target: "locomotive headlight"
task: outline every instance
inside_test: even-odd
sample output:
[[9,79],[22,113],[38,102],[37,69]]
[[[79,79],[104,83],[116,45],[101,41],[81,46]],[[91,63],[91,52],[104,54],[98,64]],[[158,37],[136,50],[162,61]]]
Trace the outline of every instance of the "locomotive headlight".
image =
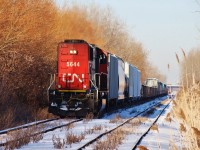
[[61,88],[61,85],[58,85],[58,88]]
[[77,54],[77,50],[70,50],[70,54],[72,55],[76,55]]

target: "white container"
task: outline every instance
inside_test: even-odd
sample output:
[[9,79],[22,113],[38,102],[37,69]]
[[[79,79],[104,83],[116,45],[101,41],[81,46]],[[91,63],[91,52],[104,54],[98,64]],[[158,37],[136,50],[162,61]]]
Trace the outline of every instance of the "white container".
[[122,59],[118,58],[118,71],[119,81],[118,96],[119,101],[120,99],[124,99],[125,98],[124,93],[126,85],[125,76],[125,65]]
[[108,99],[117,99],[118,97],[118,83],[119,85],[118,80],[118,61],[117,57],[111,54],[109,54],[108,57],[108,78],[109,90]]

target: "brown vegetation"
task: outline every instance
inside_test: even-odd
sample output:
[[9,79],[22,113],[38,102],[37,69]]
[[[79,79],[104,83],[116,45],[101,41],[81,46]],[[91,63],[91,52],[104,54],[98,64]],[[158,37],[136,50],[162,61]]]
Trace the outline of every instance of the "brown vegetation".
[[159,134],[158,125],[156,124],[154,124],[150,129],[158,132]]
[[85,117],[83,121],[84,123],[88,123],[90,121],[94,118],[94,114],[92,113],[88,113]]
[[70,124],[65,127],[66,131],[68,131],[76,126],[72,123]]
[[114,118],[109,121],[111,123],[118,123],[123,122],[123,120],[121,116],[119,115],[121,114],[116,114]]
[[7,149],[18,149],[23,146],[26,145],[31,142],[36,143],[40,140],[43,139],[43,134],[36,134],[34,133],[38,133],[42,131],[43,129],[43,127],[42,126],[38,127],[36,126],[31,127],[26,129],[24,129],[13,131],[8,133],[8,135],[7,140],[6,138],[7,143],[4,148]]
[[62,9],[58,8],[53,0],[15,0],[17,1],[0,0],[0,71],[0,113],[2,114],[0,118],[0,129],[16,125],[19,123],[26,122],[47,117],[52,117],[45,115],[38,115],[45,106],[47,106],[47,100],[46,91],[49,84],[49,73],[55,73],[56,59],[56,51],[57,43],[66,39],[83,39],[91,43],[94,43],[105,50],[115,54],[137,67],[141,70],[142,80],[143,80],[147,77],[156,77],[161,78],[161,74],[157,73],[155,68],[149,64],[147,57],[147,53],[140,42],[139,43],[129,35],[125,25],[115,16],[109,8],[100,8],[94,4],[90,4],[89,6],[80,6],[76,4],[68,5]]
[[182,62],[181,63],[181,78],[182,84],[183,84],[185,88],[189,88],[196,83],[199,83],[200,81],[200,68],[199,70],[200,62],[199,60],[200,56],[200,51],[199,49],[195,49],[189,52],[189,53],[186,57],[186,55],[183,49],[182,48],[183,58],[184,58]]
[[119,146],[118,145],[122,144],[122,140],[124,139],[126,134],[124,129],[122,128],[120,129],[118,129],[110,134],[107,135],[106,139],[101,141],[97,141],[95,147],[94,145],[94,149],[100,150],[104,149],[108,150],[106,149],[115,149]]
[[[173,111],[176,117],[180,119],[184,123],[180,125],[180,130],[185,133],[186,140],[189,141],[189,149],[195,149],[199,148],[200,150],[200,133],[200,121],[199,123],[200,117],[200,112],[199,114],[200,106],[200,68],[199,70],[200,63],[199,59],[200,55],[200,50],[196,49],[197,50],[191,50],[187,56],[183,49],[181,49],[181,50],[183,54],[183,59],[181,62],[179,59],[179,61],[181,68],[181,82],[183,86],[183,88],[179,92],[176,99],[178,99],[174,103],[175,107],[174,107]],[[187,124],[187,129],[183,124]]]
[[103,127],[102,125],[96,125],[92,128],[88,129],[84,131],[84,134],[92,134],[96,132],[96,131],[100,131],[104,128]]
[[66,133],[66,144],[69,144],[70,145],[74,143],[78,143],[79,142],[85,138],[85,134],[83,133],[82,133],[79,135],[77,135],[73,133]]
[[140,150],[150,150],[148,149],[144,146],[140,145],[136,147]]
[[63,149],[65,144],[65,140],[60,138],[59,136],[57,137],[54,135],[53,134],[52,141],[55,149]]
[[[16,125],[19,122],[32,120],[36,117],[37,109],[44,106],[46,103],[46,96],[45,91],[49,80],[48,73],[53,71],[52,63],[49,59],[51,52],[49,51],[55,49],[54,27],[56,22],[55,18],[56,16],[56,8],[52,2],[47,0],[39,1],[41,0],[32,0],[28,1],[24,0],[10,1],[4,0],[0,0],[0,65],[0,86],[0,113],[6,116],[10,114],[8,120],[5,124],[0,126],[0,129],[10,126]],[[4,122],[3,121],[1,116],[0,122]]]
[[171,119],[170,113],[167,113],[166,117],[165,118],[166,121],[171,122],[172,122],[172,117]]
[[186,128],[181,122],[179,129],[181,132],[186,132]]

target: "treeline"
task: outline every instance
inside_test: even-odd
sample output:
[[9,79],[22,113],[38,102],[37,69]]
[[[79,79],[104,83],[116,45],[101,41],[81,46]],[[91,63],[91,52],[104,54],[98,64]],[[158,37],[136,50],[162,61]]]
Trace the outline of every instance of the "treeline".
[[[200,97],[200,49],[192,49],[187,55],[182,49],[182,59],[178,59],[181,58],[177,56],[177,59],[180,65],[181,69],[181,80],[180,80],[182,87],[181,91],[179,91],[176,101],[174,109],[175,115],[183,122],[182,127],[180,128],[184,129],[185,137],[189,144],[185,147],[192,150],[193,149],[200,149]],[[187,128],[186,126],[185,128],[183,124],[187,124]]]
[[66,39],[83,39],[89,42],[97,45],[105,50],[117,55],[140,69],[142,73],[142,80],[148,77],[156,77],[162,80],[165,78],[151,65],[148,59],[147,51],[143,48],[142,44],[138,42],[129,34],[125,24],[120,21],[116,15],[115,17],[109,8],[100,8],[93,4],[86,6],[80,6],[77,4],[68,4],[62,9],[57,7],[57,6],[53,0],[17,0],[13,1],[9,0],[0,0],[0,70],[0,111],[1,115],[0,120],[0,129],[10,126],[16,125],[19,122],[32,120],[43,117],[48,117],[48,114],[43,113],[41,116],[41,109],[45,107],[47,103],[47,97],[46,92],[50,78],[49,73],[55,73],[56,59],[56,53],[57,43]]

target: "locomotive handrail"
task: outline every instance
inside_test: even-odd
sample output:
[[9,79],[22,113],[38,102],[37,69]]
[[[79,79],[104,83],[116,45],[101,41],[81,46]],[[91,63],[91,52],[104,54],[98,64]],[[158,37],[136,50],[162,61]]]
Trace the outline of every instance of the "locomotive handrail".
[[[53,78],[52,78],[52,74],[50,74],[51,77],[50,77],[50,84],[47,90],[47,97],[48,97],[48,101],[49,101],[49,91],[51,87],[54,84],[55,81],[55,74],[53,75]],[[53,79],[53,80],[52,80]],[[51,82],[52,81],[52,82]]]
[[96,90],[98,90],[97,86],[91,81],[93,80],[90,80],[90,81]]
[[[101,76],[102,74],[107,76],[109,74],[107,74],[103,72],[99,73],[95,73],[94,76],[94,80],[96,84],[96,77],[95,79],[96,75],[97,75]],[[100,82],[101,79],[99,77],[99,88],[100,86],[101,80]],[[96,87],[97,87],[97,86],[96,85]]]

